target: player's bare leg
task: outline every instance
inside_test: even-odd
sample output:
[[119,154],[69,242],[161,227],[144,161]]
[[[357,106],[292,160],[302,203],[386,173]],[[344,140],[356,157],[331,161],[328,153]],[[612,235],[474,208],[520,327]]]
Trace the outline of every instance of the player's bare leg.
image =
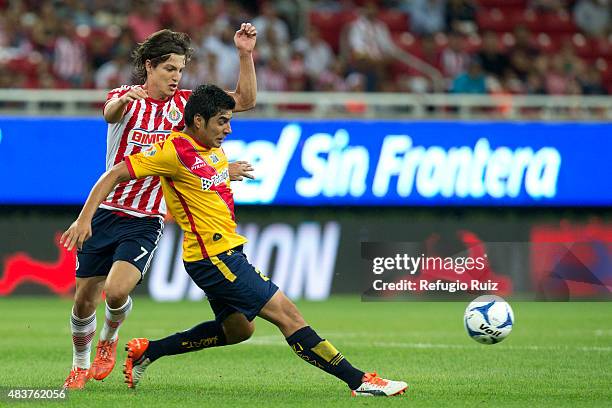
[[73,312],[75,316],[81,319],[91,316],[95,311],[101,300],[102,289],[104,288],[105,276],[95,276],[97,277],[83,278],[76,277],[75,295],[74,298]]
[[90,370],[90,376],[97,380],[101,380],[107,377],[115,366],[116,358],[116,352],[118,337],[118,329],[131,310],[132,306],[132,301],[129,295],[141,278],[140,270],[130,263],[125,261],[115,261],[113,265],[104,285],[104,289],[106,296],[105,320],[104,325],[101,331],[95,358]]
[[259,316],[267,320],[276,325],[285,337],[289,336],[307,325],[301,314],[293,302],[279,289],[266,304],[262,309]]
[[403,393],[408,386],[405,382],[388,380],[378,377],[376,373],[366,373],[353,367],[337,349],[328,341],[319,337],[317,333],[306,323],[296,306],[279,289],[266,304],[259,315],[277,326],[286,338],[289,345],[298,356],[309,363],[346,382],[350,389],[353,396],[389,396]]
[[71,370],[64,384],[64,388],[73,389],[80,389],[84,387],[89,377],[91,344],[96,330],[96,324],[95,311],[101,299],[101,295],[104,284],[105,277],[91,277],[89,278],[76,278],[76,285],[74,303],[71,314],[71,327],[73,347],[73,361]]

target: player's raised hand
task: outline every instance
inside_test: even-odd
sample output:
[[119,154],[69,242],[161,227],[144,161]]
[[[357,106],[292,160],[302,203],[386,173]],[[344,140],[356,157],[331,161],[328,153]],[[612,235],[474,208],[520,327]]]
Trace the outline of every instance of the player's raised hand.
[[121,97],[123,103],[127,104],[133,101],[144,99],[148,97],[148,95],[146,91],[143,87],[139,86],[133,88]]
[[62,235],[60,239],[60,245],[64,245],[70,252],[76,245],[78,249],[81,249],[84,242],[91,237],[92,233],[91,226],[91,222],[83,222],[78,219],[72,223],[72,224]]
[[255,27],[250,23],[242,23],[240,29],[235,33],[234,40],[237,49],[241,52],[252,52],[255,46],[256,40],[257,31]]
[[228,164],[229,171],[230,181],[242,181],[245,177],[251,179],[256,179],[252,174],[248,173],[255,170],[254,169],[251,164],[245,161],[237,161]]

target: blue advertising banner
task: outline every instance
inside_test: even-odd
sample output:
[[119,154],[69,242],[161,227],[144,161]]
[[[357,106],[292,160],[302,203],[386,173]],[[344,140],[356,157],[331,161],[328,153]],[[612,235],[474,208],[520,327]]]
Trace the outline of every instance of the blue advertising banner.
[[[254,164],[256,180],[232,184],[238,204],[306,205],[414,206],[610,206],[612,200],[612,123],[520,123],[498,122],[312,120],[246,120],[234,119],[232,135],[222,145],[230,160],[246,160]],[[95,181],[104,170],[106,143],[106,126],[102,119],[20,118],[0,118],[0,204],[82,204]]]

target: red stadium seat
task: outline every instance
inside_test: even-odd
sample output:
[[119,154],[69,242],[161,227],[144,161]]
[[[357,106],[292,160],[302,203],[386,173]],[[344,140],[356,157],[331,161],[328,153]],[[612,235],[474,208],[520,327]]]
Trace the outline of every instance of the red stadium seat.
[[309,17],[310,23],[319,30],[322,38],[332,47],[335,52],[339,50],[340,36],[342,30],[347,23],[355,19],[357,16],[356,12],[352,10],[337,12],[321,11],[311,11]]
[[418,73],[417,71],[405,64],[399,61],[395,61],[390,64],[390,72],[392,77],[397,80],[400,76],[412,76]]
[[379,11],[378,18],[385,23],[391,32],[404,32],[409,31],[409,18],[407,14],[397,10],[387,9]]
[[600,56],[601,56],[611,61],[612,57],[612,38],[607,38],[609,39],[600,39],[596,41],[596,48]]
[[543,13],[538,14],[531,10],[529,10],[524,12],[524,21],[530,31],[536,32],[555,33],[575,33],[578,29],[568,13]]
[[92,39],[100,40],[104,45],[105,47],[110,48],[112,47],[117,38],[113,33],[112,30],[99,28],[94,28],[91,32],[84,43],[89,50],[91,47]]
[[482,8],[502,8],[511,7],[517,9],[525,9],[527,5],[527,0],[477,0],[478,5]]
[[543,15],[538,16],[537,20],[538,20],[540,28],[534,31],[542,31],[550,33],[574,33],[578,31],[577,27],[568,13],[548,13]]
[[396,45],[403,50],[414,55],[419,56],[421,55],[421,46],[420,39],[408,32],[402,33],[396,33],[391,35]]
[[494,8],[489,10],[482,10],[477,13],[476,20],[477,24],[481,30],[490,30],[498,32],[512,31],[513,28],[524,21],[523,12],[519,10],[517,11],[507,11],[505,12],[498,8]]
[[560,47],[560,38],[555,35],[550,35],[547,33],[538,33],[536,36],[536,43],[538,47],[541,52],[549,54],[554,53],[558,51]]
[[310,24],[318,29],[323,39],[333,48],[337,50],[341,27],[339,25],[336,17],[336,13],[324,11],[312,11],[309,16]]
[[542,28],[542,22],[539,18],[538,14],[537,14],[532,10],[526,10],[524,13],[524,23],[530,31],[534,32],[543,31]]
[[359,15],[357,11],[353,9],[349,10],[344,10],[338,13],[338,18],[341,23],[343,26],[355,20],[359,17]]
[[382,1],[380,0],[353,0],[353,3],[357,6],[362,7],[366,5],[368,3],[375,3],[380,7]]
[[602,39],[586,38],[583,34],[577,33],[572,36],[572,43],[578,56],[588,59],[593,59],[599,57],[608,58],[612,58],[612,43],[606,39]]
[[38,62],[34,56],[38,56],[38,59],[40,59],[40,53],[33,53],[29,56],[15,59],[7,60],[6,67],[9,72],[17,72],[22,73],[29,77],[37,76],[36,70]]
[[[439,69],[439,61],[428,61],[423,52],[422,45],[422,39],[408,32],[403,33],[396,33],[392,35],[394,42],[398,47],[420,59],[426,63],[431,65],[438,69]],[[413,76],[423,75],[424,73],[399,61],[396,61],[391,64],[390,69],[392,76],[396,79],[407,75],[412,77]],[[445,34],[441,34],[435,39],[438,50],[447,43]],[[438,52],[437,55],[439,57]]]
[[491,10],[482,10],[477,13],[476,18],[476,22],[480,30],[487,30],[500,31],[498,24],[498,22],[502,19],[502,15],[500,10],[496,8]]
[[600,57],[580,57],[581,59],[586,65],[591,66],[595,66],[599,60],[606,62],[604,61],[606,60]]

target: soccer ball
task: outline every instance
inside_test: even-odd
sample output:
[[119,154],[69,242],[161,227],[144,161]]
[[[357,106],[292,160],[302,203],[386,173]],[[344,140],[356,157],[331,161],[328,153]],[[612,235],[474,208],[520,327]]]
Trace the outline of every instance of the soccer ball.
[[465,327],[469,336],[476,341],[483,344],[495,344],[500,342],[506,338],[512,330],[514,322],[514,315],[511,307],[504,299],[498,296],[490,295],[483,295],[473,300],[467,307],[465,311],[464,320]]

